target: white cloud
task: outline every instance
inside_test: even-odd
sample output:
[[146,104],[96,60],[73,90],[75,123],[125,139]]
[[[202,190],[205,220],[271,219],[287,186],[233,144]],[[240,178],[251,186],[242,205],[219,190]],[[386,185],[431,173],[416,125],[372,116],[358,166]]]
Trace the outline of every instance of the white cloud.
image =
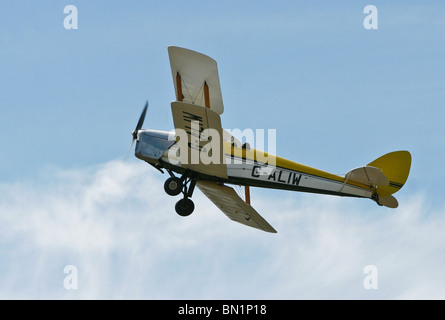
[[[378,207],[369,201],[254,189],[252,193],[255,208],[278,230],[278,234],[269,234],[232,222],[197,190],[193,197],[196,207],[195,212],[188,218],[178,217],[174,211],[175,198],[167,196],[163,190],[164,176],[142,162],[112,161],[99,166],[78,170],[49,169],[42,180],[0,185],[0,298],[72,298],[217,299],[376,298],[387,299],[408,298],[445,298],[445,282],[441,275],[444,263],[445,236],[441,233],[445,226],[444,208],[427,208],[424,196],[400,197],[401,207],[395,211]],[[78,290],[65,290],[63,268],[67,265],[76,265],[79,275]],[[366,290],[363,286],[365,265],[376,265],[378,272],[378,290]]]

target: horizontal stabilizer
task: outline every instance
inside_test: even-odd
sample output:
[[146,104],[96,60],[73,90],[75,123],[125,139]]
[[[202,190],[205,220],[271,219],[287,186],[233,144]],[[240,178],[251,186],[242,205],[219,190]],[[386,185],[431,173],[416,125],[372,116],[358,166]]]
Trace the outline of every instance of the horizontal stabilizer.
[[397,208],[398,206],[398,202],[396,198],[394,196],[390,195],[382,198],[379,198],[378,203],[379,205],[384,206],[390,208]]
[[387,177],[382,173],[382,171],[374,167],[368,166],[357,168],[348,172],[345,177],[347,182],[354,182],[374,187],[379,186],[385,186],[389,185],[389,181]]
[[198,188],[225,214],[232,220],[248,226],[272,233],[278,233],[264,218],[263,219],[254,208],[242,200],[237,194],[233,188],[223,185],[206,181],[198,181],[197,184]]

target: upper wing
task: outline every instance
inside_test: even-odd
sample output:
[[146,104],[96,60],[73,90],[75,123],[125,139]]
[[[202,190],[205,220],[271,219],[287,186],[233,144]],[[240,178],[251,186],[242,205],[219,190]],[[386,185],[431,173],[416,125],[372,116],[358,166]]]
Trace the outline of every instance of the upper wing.
[[[171,46],[168,49],[173,79],[178,101],[182,101],[193,104],[208,107],[219,115],[223,113],[224,109],[219,79],[217,64],[215,60],[203,54],[183,48]],[[209,99],[206,104],[205,91],[207,90]],[[180,91],[182,96],[177,96]],[[208,86],[206,89],[205,84]]]
[[238,196],[233,188],[207,181],[198,181],[197,184],[198,188],[224,213],[232,220],[254,228],[273,233],[278,233],[264,218],[263,219],[253,207],[246,203]]

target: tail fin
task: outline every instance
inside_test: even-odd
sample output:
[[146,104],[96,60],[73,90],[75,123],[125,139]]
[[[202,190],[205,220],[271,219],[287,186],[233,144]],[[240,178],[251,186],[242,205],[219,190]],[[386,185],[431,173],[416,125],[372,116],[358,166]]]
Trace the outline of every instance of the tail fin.
[[377,200],[378,204],[393,208],[397,207],[398,204],[396,199],[392,195],[401,189],[406,182],[409,175],[411,164],[411,154],[407,151],[395,151],[387,154],[371,162],[366,166],[374,167],[380,169],[382,172],[389,180],[389,185],[378,186],[377,190],[378,198]]

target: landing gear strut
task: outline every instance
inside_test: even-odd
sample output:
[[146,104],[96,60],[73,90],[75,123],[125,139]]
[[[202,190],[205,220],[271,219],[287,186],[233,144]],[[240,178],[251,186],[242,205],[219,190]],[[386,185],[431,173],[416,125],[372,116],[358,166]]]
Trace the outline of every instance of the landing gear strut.
[[178,215],[185,217],[190,215],[194,210],[194,204],[191,198],[196,184],[196,180],[191,178],[187,177],[187,172],[183,174],[181,178],[176,177],[169,169],[170,178],[165,181],[164,188],[165,192],[169,195],[174,196],[178,195],[182,192],[184,197],[178,201],[175,206],[175,209]]

